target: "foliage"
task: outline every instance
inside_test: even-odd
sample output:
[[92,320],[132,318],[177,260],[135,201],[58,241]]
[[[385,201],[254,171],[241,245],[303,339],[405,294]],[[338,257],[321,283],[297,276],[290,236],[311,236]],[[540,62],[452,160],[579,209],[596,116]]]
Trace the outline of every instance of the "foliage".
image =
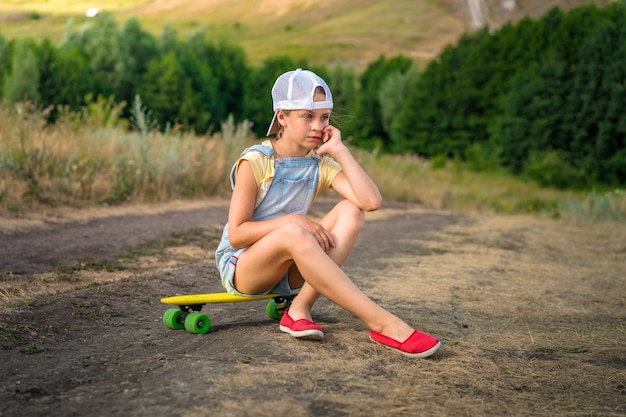
[[[280,55],[267,57],[258,67],[250,67],[242,48],[212,35],[211,28],[201,28],[183,40],[172,25],[164,26],[158,38],[143,29],[137,18],[128,19],[121,28],[111,13],[102,13],[77,32],[69,20],[63,42],[57,47],[50,41],[6,41],[0,36],[0,90],[3,97],[14,103],[29,99],[46,112],[45,122],[52,124],[71,113],[98,111],[99,104],[108,103],[120,113],[102,114],[124,127],[137,122],[137,114],[150,114],[149,131],[194,133],[200,135],[220,132],[226,119],[237,125],[245,121],[256,136],[264,137],[272,114],[270,90],[278,74],[299,67],[310,68],[328,80],[335,102],[333,123],[340,125],[344,137],[351,145],[371,151],[415,155],[435,159],[433,166],[446,166],[446,159],[460,160],[472,171],[502,172],[501,168],[546,186],[605,189],[626,184],[626,4],[619,2],[600,8],[590,4],[565,13],[556,7],[536,21],[528,18],[492,31],[485,29],[463,35],[455,45],[450,45],[423,70],[418,71],[413,60],[405,56],[379,57],[360,73],[339,63],[311,68],[306,61]],[[118,161],[116,170],[131,169]],[[134,184],[120,184],[120,189],[133,188]]]
[[[357,72],[352,67],[344,67],[339,63],[335,63],[333,67],[331,68],[327,78],[333,97],[334,106],[332,114],[331,123],[341,129],[344,129],[345,124],[349,124],[353,119],[359,88]],[[353,138],[348,130],[344,134],[345,140],[351,142]]]
[[90,70],[96,84],[95,93],[107,96],[111,95],[123,98],[122,90],[125,79],[128,73],[130,57],[129,51],[125,47],[118,25],[113,15],[105,12],[100,15],[94,24],[81,33],[82,38],[80,43],[88,59]]
[[[407,95],[417,81],[419,74],[416,67],[412,66],[405,72],[398,71],[388,74],[379,87],[378,96],[378,101],[380,104],[380,118],[384,134],[389,138],[391,134],[391,127],[397,115],[401,110]],[[388,146],[393,149],[393,145]]]
[[474,138],[462,128],[476,118],[469,113],[476,99],[474,95],[480,90],[467,91],[464,87],[467,81],[462,63],[466,60],[467,53],[487,34],[483,31],[473,36],[468,35],[461,38],[457,47],[448,46],[436,61],[432,62],[420,76],[418,81],[410,91],[399,113],[391,126],[391,139],[394,151],[410,152],[429,157],[440,155],[452,156],[461,151]]
[[403,74],[412,69],[413,63],[408,57],[398,56],[388,59],[382,56],[369,65],[360,77],[359,82],[359,90],[354,109],[354,118],[344,124],[344,129],[348,135],[353,136],[355,145],[368,149],[372,149],[381,145],[386,149],[390,148],[389,137],[385,131],[382,120],[382,113],[379,91],[386,78],[392,74]]
[[3,94],[5,98],[13,102],[20,102],[30,100],[37,100],[40,98],[39,89],[40,75],[35,54],[33,51],[33,46],[32,42],[21,40],[16,43],[15,51],[12,58],[11,71],[5,78],[4,83]]
[[9,46],[3,36],[0,33],[0,97],[3,97],[3,93],[4,79],[6,75],[9,71],[11,66],[9,58],[10,55]]
[[58,106],[68,106],[70,110],[78,111],[85,103],[85,98],[93,88],[93,79],[89,73],[89,65],[86,58],[79,49],[75,48],[64,50],[60,50],[54,47],[50,41],[45,40],[39,49],[40,103],[43,107],[53,107],[50,117],[50,121],[54,121],[58,116]]
[[[586,36],[579,36],[580,44],[576,53],[552,54],[541,62],[522,71],[513,80],[511,89],[502,102],[502,112],[494,126],[494,140],[501,146],[503,163],[516,173],[524,172],[541,183],[564,187],[589,186],[597,182],[612,184],[625,183],[624,169],[626,137],[626,116],[623,111],[626,105],[626,8],[621,7],[611,14],[604,14],[595,9],[596,23]],[[581,27],[590,26],[590,15],[573,12],[565,20],[573,19]],[[572,34],[569,25],[565,33]]]
[[524,19],[515,25],[508,24],[493,32],[481,31],[464,36],[455,47],[450,46],[424,70],[404,101],[399,114],[391,125],[391,139],[394,151],[415,153],[428,157],[443,155],[475,161],[479,149],[484,163],[475,166],[493,167],[496,158],[514,174],[523,174],[541,184],[568,187],[612,186],[626,183],[626,8],[624,3],[614,3],[601,9],[592,4],[576,8],[566,14],[555,8],[538,20]]
[[163,129],[171,122],[185,122],[189,116],[193,114],[194,109],[192,101],[192,86],[190,81],[187,77],[182,66],[173,53],[168,53],[160,58],[149,62],[146,72],[142,76],[137,87],[137,93],[143,100],[146,106],[150,108],[155,118]]

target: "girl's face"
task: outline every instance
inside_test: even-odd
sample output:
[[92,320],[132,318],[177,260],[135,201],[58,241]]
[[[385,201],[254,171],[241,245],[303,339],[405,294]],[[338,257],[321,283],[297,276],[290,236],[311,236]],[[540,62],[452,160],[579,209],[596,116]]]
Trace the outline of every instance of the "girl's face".
[[[331,109],[320,109],[316,110],[294,110],[286,113],[279,114],[279,121],[285,128],[281,139],[289,140],[302,147],[308,149],[315,149],[322,145],[323,131],[329,124],[331,113]],[[314,101],[325,101],[325,95],[315,92]]]

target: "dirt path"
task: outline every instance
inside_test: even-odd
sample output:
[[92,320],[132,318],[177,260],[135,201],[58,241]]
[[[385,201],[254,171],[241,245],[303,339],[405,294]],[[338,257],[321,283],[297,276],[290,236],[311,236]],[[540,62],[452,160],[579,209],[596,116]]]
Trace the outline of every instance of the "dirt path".
[[[227,213],[226,205],[208,202],[190,207],[139,212],[54,224],[41,229],[0,234],[0,344],[0,416],[270,416],[281,415],[304,416],[527,415],[626,415],[626,229],[625,225],[590,224],[527,217],[463,216],[392,204],[371,215],[345,270],[370,296],[421,329],[443,338],[444,348],[430,360],[410,360],[369,343],[363,323],[322,299],[312,313],[327,332],[322,343],[297,341],[280,332],[276,323],[265,316],[263,302],[205,308],[213,323],[207,336],[166,329],[160,321],[165,308],[158,299],[171,294],[221,290],[211,256]],[[329,208],[328,200],[315,206],[314,215]],[[37,300],[24,304],[17,301],[32,298]]]

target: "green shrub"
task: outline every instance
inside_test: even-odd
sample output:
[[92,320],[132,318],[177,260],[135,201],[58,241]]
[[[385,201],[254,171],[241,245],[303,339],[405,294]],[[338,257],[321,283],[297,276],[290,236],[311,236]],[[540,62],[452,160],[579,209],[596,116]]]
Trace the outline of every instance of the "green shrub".
[[582,188],[586,183],[584,175],[578,170],[569,164],[560,152],[556,151],[548,151],[546,152],[536,152],[531,155],[525,165],[524,171],[524,175],[543,186],[554,186],[562,189],[569,188]]

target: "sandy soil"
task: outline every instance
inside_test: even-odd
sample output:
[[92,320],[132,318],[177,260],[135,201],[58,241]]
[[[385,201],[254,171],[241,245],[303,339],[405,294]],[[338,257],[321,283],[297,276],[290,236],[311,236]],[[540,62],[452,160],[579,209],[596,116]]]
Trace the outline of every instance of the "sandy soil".
[[[433,358],[418,360],[405,358],[371,343],[362,322],[322,299],[312,313],[327,335],[322,342],[297,341],[278,331],[278,324],[265,316],[263,302],[204,307],[213,324],[206,336],[171,330],[162,325],[162,297],[180,293],[220,291],[212,254],[228,211],[225,203],[203,202],[188,206],[149,207],[64,216],[63,221],[23,223],[0,234],[0,416],[278,416],[413,416],[417,415],[486,416],[605,416],[626,415],[626,226],[527,217],[465,216],[391,203],[371,215],[345,270],[371,297],[419,328],[441,338],[445,345]],[[333,202],[325,201],[315,205],[313,214],[323,213]]]

